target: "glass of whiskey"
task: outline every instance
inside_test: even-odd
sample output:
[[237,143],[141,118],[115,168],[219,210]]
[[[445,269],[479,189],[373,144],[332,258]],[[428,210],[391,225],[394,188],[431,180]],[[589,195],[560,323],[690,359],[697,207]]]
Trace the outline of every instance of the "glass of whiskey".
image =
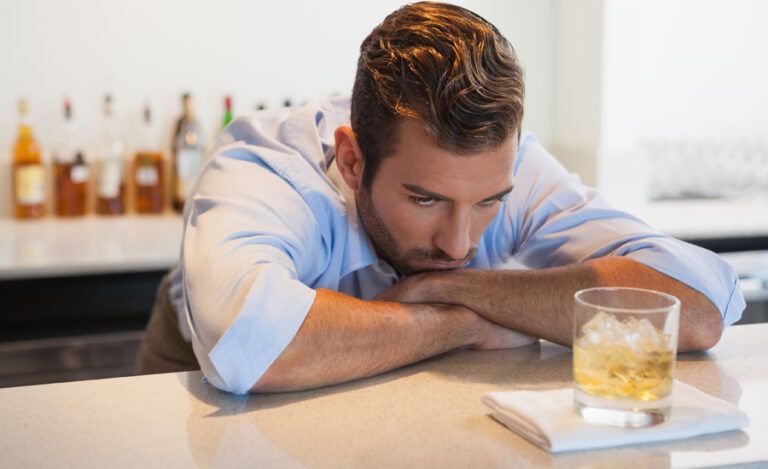
[[653,425],[663,422],[670,412],[679,327],[680,301],[674,296],[656,291],[632,288],[600,287],[575,292],[573,351],[574,399],[575,411],[590,423],[634,428]]

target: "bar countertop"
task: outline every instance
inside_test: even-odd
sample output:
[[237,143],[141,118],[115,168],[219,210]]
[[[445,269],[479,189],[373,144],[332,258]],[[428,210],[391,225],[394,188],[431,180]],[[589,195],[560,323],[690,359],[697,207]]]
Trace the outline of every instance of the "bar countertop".
[[[153,270],[166,270],[176,263],[180,250],[183,224],[180,215],[168,213],[161,215],[129,215],[116,217],[46,218],[39,220],[18,220],[0,216],[0,280],[6,280],[131,272]],[[735,203],[727,201],[686,201],[651,203],[629,210],[663,232],[682,239],[712,239],[768,236],[768,218],[759,216],[768,206],[768,201],[759,199],[752,201]]]
[[408,467],[623,467],[691,467],[753,463],[768,464],[768,347],[768,324],[729,327],[718,345],[708,353],[680,355],[677,379],[737,405],[750,415],[751,425],[744,430],[662,443],[552,455],[533,446],[490,418],[480,399],[488,390],[547,389],[571,386],[571,355],[569,349],[545,342],[514,350],[487,352],[457,351],[376,377],[306,392],[241,396],[227,395],[204,383],[199,372],[166,374],[0,389],[0,451],[4,467]]
[[173,214],[158,215],[131,215],[115,217],[53,218],[20,221],[8,218],[0,218],[0,280],[117,273],[154,270],[166,270],[177,261],[181,245],[182,225],[181,216]]

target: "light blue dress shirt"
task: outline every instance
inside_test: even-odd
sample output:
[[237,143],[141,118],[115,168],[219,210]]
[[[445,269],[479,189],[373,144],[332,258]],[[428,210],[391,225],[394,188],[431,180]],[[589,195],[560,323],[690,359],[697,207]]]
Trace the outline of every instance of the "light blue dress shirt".
[[[180,319],[180,327],[193,346],[205,377],[218,388],[241,394],[250,389],[293,339],[314,301],[316,288],[327,288],[368,300],[397,281],[399,276],[375,252],[358,219],[353,195],[342,181],[334,161],[333,134],[336,127],[349,124],[349,100],[346,96],[294,109],[272,110],[238,118],[223,131],[191,194],[184,216],[185,224],[181,263],[173,275],[171,297]],[[738,320],[745,306],[734,269],[714,253],[661,234],[633,216],[612,208],[596,191],[581,184],[577,176],[566,171],[531,134],[524,134],[514,166],[514,187],[477,245],[477,255],[467,268],[500,269],[513,260],[532,268],[552,267],[604,256],[625,256],[645,264],[702,292],[718,307],[726,326]]]

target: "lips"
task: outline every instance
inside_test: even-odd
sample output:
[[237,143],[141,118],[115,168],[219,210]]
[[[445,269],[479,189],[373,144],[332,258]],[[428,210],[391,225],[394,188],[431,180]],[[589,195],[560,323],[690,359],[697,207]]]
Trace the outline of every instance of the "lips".
[[434,261],[431,261],[419,264],[419,270],[449,270],[458,269],[463,267],[469,262],[465,261],[454,261],[450,262]]

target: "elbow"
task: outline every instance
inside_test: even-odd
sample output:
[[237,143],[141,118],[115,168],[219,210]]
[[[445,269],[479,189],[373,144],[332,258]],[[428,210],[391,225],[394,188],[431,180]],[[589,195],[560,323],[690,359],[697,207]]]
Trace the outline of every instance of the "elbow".
[[286,391],[286,377],[280,368],[273,365],[262,375],[250,389],[250,393],[266,393],[282,391]]
[[258,375],[245,372],[250,369],[247,362],[242,360],[240,356],[234,356],[224,353],[216,353],[220,351],[215,349],[207,354],[197,354],[201,369],[208,383],[223,392],[239,395],[244,395],[250,392],[267,392],[259,387],[272,387],[273,374],[266,372],[257,378]]
[[723,332],[723,325],[721,316],[717,308],[712,305],[707,305],[707,307],[688,312],[687,327],[680,330],[680,335],[679,352],[689,352],[704,351],[713,348],[719,341]]
[[295,355],[294,350],[287,350],[282,353],[267,369],[256,381],[250,389],[250,393],[268,393],[292,391],[296,391],[310,389],[316,386],[307,374],[307,370],[306,361]]
[[276,372],[267,372],[258,379],[255,384],[251,385],[235,376],[227,376],[231,379],[224,379],[217,370],[203,366],[201,368],[205,377],[209,383],[222,392],[239,395],[243,395],[251,393],[264,393],[280,391],[285,387],[285,379]]

